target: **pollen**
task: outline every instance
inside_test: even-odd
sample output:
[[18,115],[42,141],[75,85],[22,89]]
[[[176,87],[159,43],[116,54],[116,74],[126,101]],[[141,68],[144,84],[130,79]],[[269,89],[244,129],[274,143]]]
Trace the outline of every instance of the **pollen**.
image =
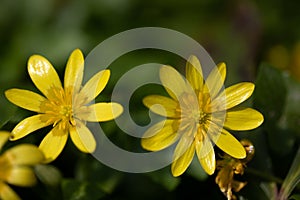
[[67,105],[65,106],[61,106],[60,114],[63,116],[66,116],[64,117],[68,118],[73,116],[73,110],[71,105]]

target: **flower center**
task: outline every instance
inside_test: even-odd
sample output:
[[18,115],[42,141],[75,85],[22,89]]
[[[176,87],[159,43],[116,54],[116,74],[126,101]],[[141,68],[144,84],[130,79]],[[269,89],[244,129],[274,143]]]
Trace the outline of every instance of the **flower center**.
[[191,132],[186,130],[193,128],[193,130],[198,130],[193,132],[195,138],[197,138],[201,140],[206,136],[205,131],[205,127],[210,123],[211,113],[209,113],[207,108],[209,103],[209,95],[204,95],[201,93],[197,94],[199,95],[193,94],[184,93],[179,99],[181,116],[181,130],[183,133],[187,132]]
[[69,126],[75,126],[76,124],[74,117],[75,119],[76,108],[79,108],[79,105],[77,105],[73,98],[74,96],[72,90],[68,89],[65,90],[61,88],[51,88],[51,90],[49,90],[49,94],[47,95],[48,99],[49,100],[47,100],[41,104],[41,111],[47,115],[41,119],[41,120],[53,125],[54,126],[58,125],[59,128],[65,130],[69,128]]
[[206,122],[209,118],[210,114],[207,112],[205,111],[207,110],[205,106],[206,104],[206,99],[202,98],[201,99],[202,95],[198,97],[196,96],[197,95],[184,93],[179,100],[180,106],[181,115],[182,119],[186,119],[186,121],[202,124]]
[[200,112],[200,114],[198,118],[198,122],[199,124],[203,124],[208,120],[209,116],[210,115],[204,112]]
[[62,123],[66,123],[63,126],[63,128],[67,128],[65,127],[69,124],[74,126],[75,125],[76,125],[74,118],[73,111],[73,109],[71,105],[64,105],[66,106],[61,106],[60,114],[62,117]]
[[73,111],[71,105],[67,105],[65,106],[61,106],[60,114],[63,116],[65,116],[65,118],[68,118],[73,116]]

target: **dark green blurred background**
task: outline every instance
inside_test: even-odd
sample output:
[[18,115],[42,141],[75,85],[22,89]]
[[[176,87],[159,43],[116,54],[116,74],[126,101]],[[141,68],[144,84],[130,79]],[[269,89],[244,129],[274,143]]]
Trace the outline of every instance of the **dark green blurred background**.
[[[300,110],[299,106],[300,98],[299,84],[300,76],[300,1],[266,0],[255,1],[237,0],[194,0],[188,1],[154,0],[150,1],[128,0],[57,0],[53,1],[39,0],[0,0],[0,127],[10,131],[18,121],[31,113],[15,107],[6,100],[3,93],[7,88],[18,87],[35,90],[27,72],[27,59],[33,54],[42,54],[54,65],[61,77],[68,57],[75,48],[80,48],[85,56],[102,41],[115,34],[133,28],[151,26],[168,28],[184,33],[199,42],[209,53],[215,62],[225,62],[227,66],[226,86],[242,81],[251,81],[256,83],[256,91],[253,98],[247,103],[252,104],[265,115],[265,123],[261,128],[247,133],[240,133],[239,138],[250,138],[256,147],[256,157],[250,165],[254,171],[245,174],[248,184],[239,194],[245,199],[269,199],[268,191],[275,195],[275,187],[280,188],[280,181],[272,182],[272,178],[262,177],[266,174],[284,180],[299,146]],[[57,176],[52,185],[43,180],[34,188],[26,189],[15,188],[24,199],[51,199],[55,198],[76,199],[155,199],[186,199],[194,197],[198,199],[226,199],[214,181],[215,175],[208,177],[204,174],[199,164],[194,162],[192,170],[179,178],[173,178],[170,173],[170,167],[150,174],[129,174],[113,170],[103,165],[88,155],[83,155],[74,148],[72,143],[70,142],[59,159],[52,164],[56,172],[60,171],[62,177]],[[112,79],[101,98],[108,100],[115,81],[132,66],[149,62],[158,62],[172,65],[183,70],[184,65],[183,61],[165,52],[155,51],[146,51],[142,53],[125,55],[110,66],[113,74]],[[141,98],[148,93],[162,92],[161,88],[153,89],[149,88],[146,90],[137,92],[132,111],[134,119],[141,123],[147,123],[147,112],[141,103]],[[138,141],[129,138],[114,126],[113,122],[103,124],[114,141],[134,150],[138,149]],[[31,142],[39,144],[44,135],[39,136],[31,136],[19,142]],[[45,177],[49,176],[49,169],[44,169]],[[297,188],[294,193],[300,193]]]

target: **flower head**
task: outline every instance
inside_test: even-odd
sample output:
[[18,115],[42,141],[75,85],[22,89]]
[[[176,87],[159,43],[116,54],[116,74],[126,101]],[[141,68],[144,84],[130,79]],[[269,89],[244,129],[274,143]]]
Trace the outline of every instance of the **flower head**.
[[[28,187],[33,186],[36,182],[36,178],[32,166],[38,164],[43,161],[44,157],[42,153],[36,146],[29,144],[21,144],[7,150],[0,155],[0,199],[18,200],[20,198],[8,184],[24,187]],[[8,139],[11,133],[4,131],[0,131],[0,151]]]
[[163,85],[171,98],[158,95],[151,95],[144,98],[143,102],[152,112],[167,117],[151,127],[146,131],[142,140],[142,147],[151,151],[158,151],[167,147],[178,141],[174,153],[174,160],[171,167],[173,176],[179,176],[188,168],[196,152],[199,161],[205,171],[209,174],[213,174],[215,170],[215,155],[213,145],[214,143],[222,150],[235,158],[244,158],[246,155],[244,148],[234,136],[230,134],[228,130],[249,130],[257,127],[263,122],[263,118],[262,114],[255,110],[250,108],[234,108],[238,105],[250,97],[254,89],[254,84],[247,82],[240,83],[223,89],[223,85],[226,77],[226,67],[224,63],[221,63],[211,71],[205,81],[202,74],[202,69],[199,61],[195,56],[191,56],[188,61],[186,67],[186,80],[173,68],[169,66],[162,66],[160,70],[160,78]]
[[27,90],[19,89],[10,89],[5,92],[7,99],[18,106],[31,111],[37,112],[39,114],[23,119],[12,131],[11,140],[17,140],[41,128],[51,125],[53,125],[53,128],[42,141],[39,147],[45,154],[45,162],[51,162],[61,153],[66,143],[69,133],[73,142],[80,151],[90,153],[94,151],[96,147],[96,142],[93,135],[86,125],[86,121],[93,122],[101,122],[111,120],[118,116],[122,113],[123,109],[121,105],[117,103],[101,103],[91,104],[92,100],[96,98],[105,87],[110,77],[110,70],[103,70],[94,75],[82,88],[81,86],[83,78],[84,63],[84,59],[81,51],[77,49],[72,52],[69,58],[65,71],[64,82],[64,87],[62,84],[57,73],[49,61],[45,58],[39,55],[34,55],[29,58],[28,65],[28,71],[31,79],[35,85],[41,92],[44,96]]

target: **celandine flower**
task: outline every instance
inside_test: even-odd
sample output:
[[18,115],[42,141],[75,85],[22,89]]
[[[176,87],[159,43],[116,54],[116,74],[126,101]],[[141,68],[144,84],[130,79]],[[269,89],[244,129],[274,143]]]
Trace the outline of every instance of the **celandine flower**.
[[90,104],[93,99],[98,96],[101,91],[105,88],[110,76],[110,70],[103,70],[94,75],[82,88],[81,86],[83,77],[84,63],[84,59],[80,50],[76,49],[71,54],[65,70],[64,83],[63,87],[58,75],[49,61],[40,55],[34,55],[29,58],[28,65],[28,72],[33,82],[44,96],[27,90],[19,89],[10,89],[5,92],[7,99],[18,106],[31,111],[37,112],[38,114],[27,118],[20,122],[12,131],[11,140],[16,140],[25,136],[34,131],[52,124],[53,128],[42,141],[39,147],[44,153],[46,158],[45,162],[50,162],[57,158],[65,146],[69,133],[72,140],[79,150],[86,153],[90,153],[94,151],[96,147],[96,142],[93,135],[86,125],[86,121],[93,122],[101,122],[111,120],[118,116],[122,113],[123,109],[121,105],[117,103],[102,103]]
[[160,78],[163,85],[171,98],[158,95],[151,95],[144,98],[143,103],[153,112],[167,118],[149,128],[145,133],[141,141],[143,148],[152,151],[158,151],[167,147],[178,141],[174,153],[174,160],[171,167],[173,176],[179,176],[187,169],[196,153],[200,163],[205,171],[210,175],[214,173],[215,169],[215,155],[213,145],[214,143],[225,152],[235,158],[244,158],[246,154],[245,150],[238,140],[226,130],[249,130],[257,127],[263,122],[263,118],[262,114],[255,110],[250,108],[233,108],[250,97],[254,89],[254,84],[246,82],[237,84],[222,90],[226,74],[226,67],[223,62],[213,69],[204,82],[201,66],[199,61],[195,56],[191,56],[187,62],[186,71],[186,80],[173,68],[169,66],[162,66],[160,70]]
[[[29,187],[35,185],[36,181],[36,178],[32,167],[37,164],[43,161],[44,157],[42,153],[36,146],[29,144],[21,144],[7,150],[0,155],[0,199],[7,200],[16,200],[20,199],[20,198],[9,185],[12,185],[24,187]],[[4,131],[0,131],[0,151],[8,139],[11,133]]]

